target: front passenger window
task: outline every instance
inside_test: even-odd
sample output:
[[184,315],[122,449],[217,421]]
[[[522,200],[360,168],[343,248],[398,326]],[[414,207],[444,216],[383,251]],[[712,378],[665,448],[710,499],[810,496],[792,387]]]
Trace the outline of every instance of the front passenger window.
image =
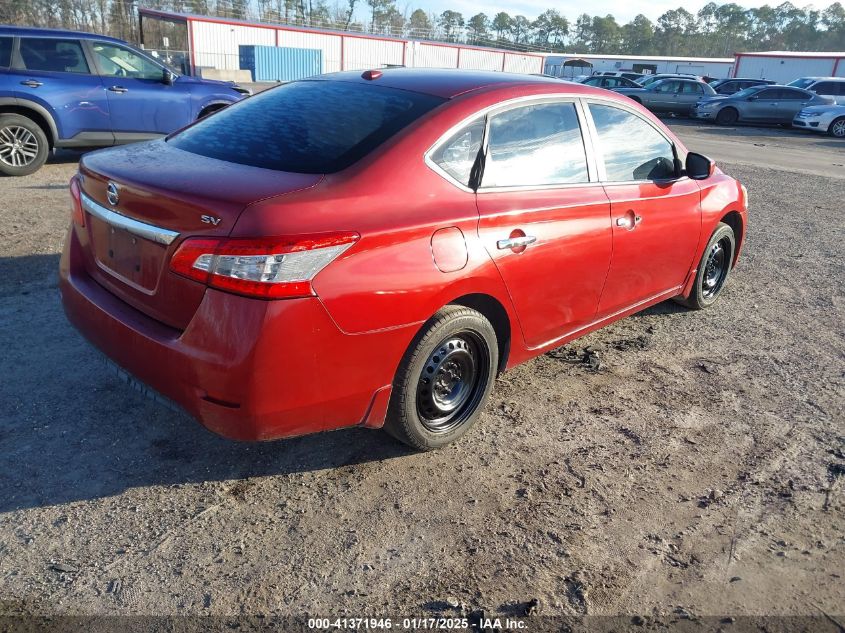
[[161,81],[163,76],[163,69],[151,61],[125,47],[103,42],[94,42],[92,46],[103,75],[113,77],[121,77]]
[[616,107],[591,103],[589,107],[598,135],[598,145],[604,160],[607,181],[616,182],[671,179],[676,177],[674,146],[651,125],[638,116]]

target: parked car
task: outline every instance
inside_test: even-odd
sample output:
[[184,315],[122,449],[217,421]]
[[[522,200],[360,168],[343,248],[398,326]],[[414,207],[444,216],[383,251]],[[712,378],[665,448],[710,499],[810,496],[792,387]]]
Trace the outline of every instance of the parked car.
[[644,77],[644,74],[631,71],[606,71],[597,73],[594,76],[622,77],[631,81],[635,81]]
[[91,148],[131,142],[165,135],[242,98],[249,91],[226,82],[206,80],[178,75],[145,53],[120,40],[87,33],[19,27],[0,27],[0,173],[17,177],[33,173],[44,164],[50,151],[60,148]]
[[389,69],[331,74],[281,85],[247,99],[166,139],[86,154],[70,184],[73,217],[60,265],[61,296],[68,318],[90,341],[136,378],[179,404],[217,433],[237,439],[262,440],[342,427],[381,427],[418,450],[436,448],[460,437],[479,417],[499,372],[639,310],[673,297],[694,309],[708,308],[719,298],[740,251],[747,221],[745,188],[703,156],[691,152],[655,117],[627,98],[586,86],[526,75],[427,69]]
[[612,89],[622,87],[628,87],[639,88],[639,85],[634,81],[621,76],[611,76],[604,75],[588,77],[581,81],[583,84],[599,88]]
[[785,125],[791,124],[797,113],[804,107],[812,105],[822,105],[834,103],[830,97],[822,97],[801,89],[782,86],[764,86],[751,87],[730,96],[717,96],[700,101],[693,109],[692,116],[699,119],[714,120],[719,124],[730,125],[740,122],[756,122],[777,123]]
[[824,97],[830,97],[836,104],[845,105],[845,77],[804,77],[795,80],[786,85],[804,89]]
[[717,94],[724,95],[731,95],[736,93],[749,87],[761,85],[772,85],[777,83],[771,80],[761,79],[730,78],[715,80],[709,84],[713,87]]
[[666,79],[689,79],[701,81],[703,80],[701,77],[689,74],[675,73],[660,73],[662,74],[644,75],[642,78],[635,80],[641,87],[647,87],[656,82]]
[[792,123],[793,127],[819,132],[826,133],[837,138],[845,138],[845,105],[826,105],[824,106],[811,106],[801,109],[795,117]]
[[618,88],[613,91],[625,95],[655,112],[672,112],[686,115],[690,113],[691,109],[699,100],[717,95],[711,86],[704,82],[691,79],[663,79],[650,84],[644,88]]

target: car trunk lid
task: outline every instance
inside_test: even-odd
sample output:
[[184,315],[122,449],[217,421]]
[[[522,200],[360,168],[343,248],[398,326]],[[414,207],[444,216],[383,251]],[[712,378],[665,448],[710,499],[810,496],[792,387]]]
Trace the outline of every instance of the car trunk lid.
[[169,261],[181,241],[188,237],[224,237],[230,233],[242,211],[252,202],[314,186],[322,177],[318,175],[296,174],[234,164],[193,154],[174,148],[163,140],[88,154],[80,163],[81,188],[85,220],[86,269],[95,280],[118,297],[149,316],[177,329],[184,329],[198,308],[206,289],[204,285],[170,272]]

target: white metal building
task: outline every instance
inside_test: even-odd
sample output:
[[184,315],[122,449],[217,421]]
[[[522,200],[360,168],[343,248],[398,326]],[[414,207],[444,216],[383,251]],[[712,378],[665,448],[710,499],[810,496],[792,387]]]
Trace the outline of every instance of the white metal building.
[[799,77],[815,76],[826,77],[830,76],[845,77],[845,52],[808,52],[770,51],[763,52],[737,53],[733,76],[748,78],[761,78],[773,80],[779,83],[787,83]]
[[189,14],[168,12],[143,8],[139,10],[141,18],[141,40],[144,47],[168,55],[178,52],[186,54],[191,69],[206,68],[235,71],[239,69],[239,45],[258,45],[314,49],[322,51],[323,72],[378,68],[386,66],[457,68],[524,73],[543,73],[544,55],[536,53],[525,53],[441,42],[412,40],[359,33],[250,22]]
[[[725,79],[730,76],[735,62],[734,58],[709,58],[687,57],[576,54],[564,54],[562,55],[546,55],[544,70],[546,74],[562,77],[569,77],[580,74],[591,74],[595,72],[628,70],[650,74],[663,73],[686,73]],[[592,67],[563,66],[569,60],[582,60],[590,63]]]

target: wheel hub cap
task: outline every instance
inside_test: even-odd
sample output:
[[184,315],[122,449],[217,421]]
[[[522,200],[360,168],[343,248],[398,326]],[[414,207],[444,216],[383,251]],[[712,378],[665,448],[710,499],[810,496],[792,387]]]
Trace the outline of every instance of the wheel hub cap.
[[486,380],[486,354],[477,340],[468,335],[460,335],[447,338],[431,353],[424,366],[417,387],[417,408],[423,425],[429,430],[435,432],[446,432],[456,427],[471,414],[483,390]]
[[34,134],[26,128],[19,126],[8,126],[0,130],[0,161],[7,165],[14,167],[23,167],[28,165],[36,159],[39,149],[37,140]]

